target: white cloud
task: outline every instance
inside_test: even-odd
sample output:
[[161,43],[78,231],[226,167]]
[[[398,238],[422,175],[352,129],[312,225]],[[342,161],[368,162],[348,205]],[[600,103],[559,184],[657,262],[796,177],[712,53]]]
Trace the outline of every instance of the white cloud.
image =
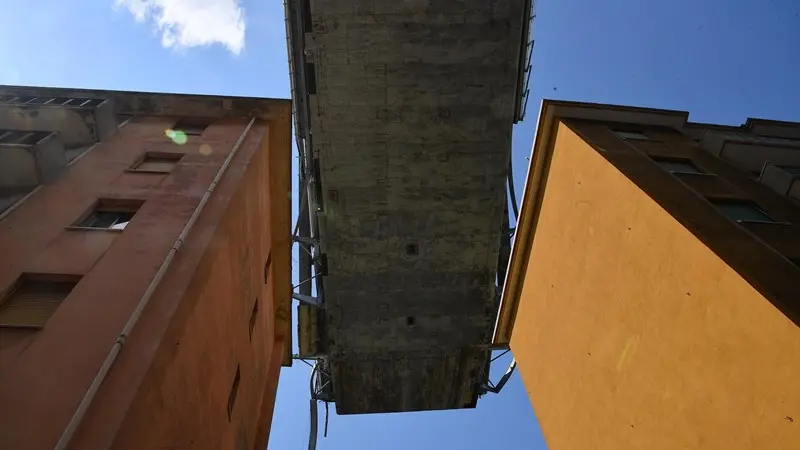
[[243,50],[245,42],[245,22],[244,11],[237,0],[115,0],[116,6],[126,8],[138,22],[153,22],[161,35],[162,45],[167,48],[186,48],[209,45],[217,43],[225,46],[228,50],[237,55]]

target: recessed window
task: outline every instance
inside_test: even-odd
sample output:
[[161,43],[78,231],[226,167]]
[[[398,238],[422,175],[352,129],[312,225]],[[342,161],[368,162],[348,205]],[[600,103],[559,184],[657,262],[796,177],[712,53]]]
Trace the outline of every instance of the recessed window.
[[251,342],[254,329],[256,323],[257,315],[259,308],[259,301],[258,297],[257,297],[254,303],[249,322],[249,335]]
[[237,366],[236,371],[229,395],[227,406],[228,417],[230,422],[233,415],[234,408],[238,392],[240,381],[240,369],[238,365]]
[[11,145],[17,145],[30,146],[35,145],[40,141],[51,134],[51,132],[43,131],[4,130],[0,130],[0,144]]
[[779,166],[781,170],[788,173],[796,176],[800,176],[800,166]]
[[612,131],[620,138],[624,140],[652,140],[651,138],[641,132],[636,131],[614,130]]
[[172,171],[175,166],[181,159],[185,155],[178,153],[154,152],[147,152],[140,160],[136,162],[130,170],[139,172],[158,173],[168,173]]
[[129,224],[136,212],[144,202],[137,200],[103,199],[97,202],[92,210],[73,226],[80,228],[101,229],[122,230]]
[[408,245],[407,243],[405,250],[407,255],[414,256],[415,256],[419,254],[419,248],[418,244],[414,243],[409,243]]
[[722,213],[731,220],[740,221],[776,222],[760,208],[752,202],[746,201],[712,200],[712,202],[717,208]]
[[662,169],[672,173],[688,173],[701,174],[705,173],[697,167],[690,159],[676,159],[654,158],[655,161]]
[[79,276],[67,276],[29,275],[25,274],[20,278],[10,292],[0,299],[0,327],[41,328],[77,284]]
[[192,120],[186,119],[182,119],[175,124],[173,128],[174,131],[180,131],[189,136],[201,136],[205,130],[209,125],[209,123],[205,121]]
[[272,260],[271,253],[271,249],[268,253],[267,258],[264,264],[264,284],[268,283],[269,274],[269,270],[271,266],[271,258]]

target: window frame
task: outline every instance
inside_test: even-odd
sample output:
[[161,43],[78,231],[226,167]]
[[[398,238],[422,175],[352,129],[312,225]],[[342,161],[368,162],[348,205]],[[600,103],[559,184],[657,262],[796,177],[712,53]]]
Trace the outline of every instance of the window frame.
[[800,178],[800,166],[786,165],[776,165],[779,169],[790,175],[795,179]]
[[[737,223],[754,223],[777,224],[785,225],[789,223],[787,222],[776,219],[752,200],[748,199],[727,198],[713,197],[707,199],[717,211],[727,219]],[[735,204],[748,206],[754,209],[769,220],[737,219],[731,217],[722,210],[719,206],[721,204]]]
[[[150,151],[144,151],[125,172],[144,173],[167,174],[172,172],[177,164],[180,162],[185,155],[185,153]],[[157,170],[140,167],[147,163],[149,159],[161,160],[172,164],[169,170]]]
[[657,142],[658,140],[649,136],[642,130],[630,130],[615,128],[609,128],[613,134],[619,139],[625,141],[642,141]]
[[254,303],[250,316],[248,323],[249,334],[249,338],[250,342],[252,342],[254,331],[255,333],[255,328],[259,311],[259,297],[257,296]]
[[179,131],[183,133],[187,136],[201,137],[205,133],[212,122],[211,118],[207,120],[199,118],[179,118],[173,125],[171,129],[174,131]]
[[228,420],[231,421],[232,420],[236,402],[238,396],[238,392],[241,382],[240,365],[237,365],[234,377],[229,393],[227,405]]
[[144,203],[144,200],[136,199],[118,199],[102,198],[93,202],[91,206],[72,223],[67,229],[89,231],[101,231],[122,232],[128,225],[122,228],[112,228],[116,223],[108,227],[97,227],[84,225],[88,219],[99,212],[111,212],[130,213],[132,217],[125,223],[129,224],[133,219],[138,211]]
[[[0,330],[5,329],[27,329],[36,331],[42,329],[60,306],[71,294],[82,279],[82,275],[67,274],[33,273],[27,272],[22,274],[5,290],[0,293]],[[55,285],[50,287],[68,287],[66,294],[61,297],[48,313],[46,317],[39,323],[3,323],[2,313],[8,306],[8,302],[22,289],[30,284]]]
[[[701,166],[694,162],[691,158],[679,157],[668,157],[653,155],[649,155],[651,160],[652,160],[658,165],[660,169],[671,174],[682,174],[697,175],[716,176],[716,174],[710,173]],[[672,170],[661,164],[684,164],[693,167],[696,171]]]

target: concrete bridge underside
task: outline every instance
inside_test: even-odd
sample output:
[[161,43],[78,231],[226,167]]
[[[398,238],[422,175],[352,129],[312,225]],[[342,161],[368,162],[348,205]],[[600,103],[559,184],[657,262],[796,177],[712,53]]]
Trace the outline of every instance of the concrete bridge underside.
[[310,223],[303,222],[301,233],[317,240],[313,260],[302,250],[301,278],[312,274],[309,264],[314,262],[320,307],[300,306],[299,339],[301,356],[325,356],[321,372],[330,383],[322,389],[341,414],[427,410],[474,407],[484,381],[497,306],[496,279],[499,264],[504,271],[508,230],[506,181],[510,157],[512,125],[519,113],[520,69],[524,56],[530,7],[525,0],[312,0],[287,3],[287,20],[299,143],[304,156],[302,181],[310,186],[303,204],[310,209]]

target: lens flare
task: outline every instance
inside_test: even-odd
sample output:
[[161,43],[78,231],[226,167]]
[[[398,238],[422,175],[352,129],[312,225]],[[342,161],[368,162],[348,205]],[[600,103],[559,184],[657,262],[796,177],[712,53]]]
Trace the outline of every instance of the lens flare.
[[175,143],[179,145],[183,145],[188,142],[188,138],[186,134],[182,131],[178,130],[166,129],[164,134]]

